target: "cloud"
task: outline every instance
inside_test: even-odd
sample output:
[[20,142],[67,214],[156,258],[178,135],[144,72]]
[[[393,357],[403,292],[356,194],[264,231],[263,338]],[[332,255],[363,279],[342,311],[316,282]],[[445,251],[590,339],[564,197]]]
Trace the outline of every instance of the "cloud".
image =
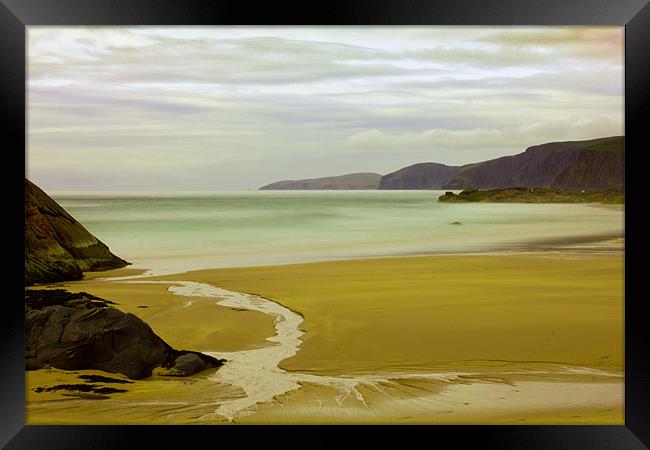
[[595,44],[609,46],[607,45],[620,46],[623,42],[623,27],[585,27],[575,26],[573,27],[554,27],[536,28],[526,27],[503,30],[493,33],[488,34],[480,39],[481,42],[488,42],[502,45],[523,47],[532,45],[537,46],[559,46],[569,45],[582,46]]
[[433,151],[453,150],[490,149],[519,152],[529,146],[557,140],[576,140],[624,134],[619,121],[603,117],[584,119],[575,116],[570,118],[572,125],[570,131],[566,126],[565,120],[489,129],[485,128],[476,128],[460,130],[439,129],[428,129],[418,133],[389,134],[377,129],[372,129],[357,133],[348,137],[347,141],[352,147],[380,154],[384,151],[397,151],[404,152],[415,149],[429,149]]
[[[390,171],[422,159],[459,163],[520,151],[527,146],[552,140],[588,138],[622,133],[623,75],[622,28],[537,27],[109,27],[29,27],[28,32],[28,171],[57,188],[87,189],[94,173],[101,187],[109,185],[112,176],[123,186],[157,186],[163,179],[180,190],[189,186],[228,188],[256,187],[277,177],[296,178],[359,171]],[[369,158],[371,152],[382,157]]]

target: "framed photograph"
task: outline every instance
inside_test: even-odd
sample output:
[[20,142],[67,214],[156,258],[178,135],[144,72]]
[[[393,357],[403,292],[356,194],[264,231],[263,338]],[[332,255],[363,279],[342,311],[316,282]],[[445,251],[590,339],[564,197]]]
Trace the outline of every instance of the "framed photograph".
[[424,431],[426,437],[497,448],[644,449],[650,443],[648,388],[650,363],[641,284],[648,220],[641,204],[650,63],[650,8],[645,1],[579,1],[349,2],[296,9],[208,1],[138,2],[1,0],[3,116],[17,161],[8,166],[7,189],[17,222],[10,239],[24,255],[24,270],[11,262],[5,272],[12,294],[5,302],[3,401],[8,413],[0,428],[3,448],[130,448],[136,438],[164,448],[196,439],[214,443],[233,433],[240,442],[287,432],[308,439],[335,431],[365,430],[378,437]]

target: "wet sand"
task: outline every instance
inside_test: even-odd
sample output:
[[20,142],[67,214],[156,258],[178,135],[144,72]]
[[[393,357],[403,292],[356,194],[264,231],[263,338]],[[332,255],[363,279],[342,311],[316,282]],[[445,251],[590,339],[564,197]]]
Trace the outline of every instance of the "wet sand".
[[[134,314],[143,320],[164,340],[174,348],[199,351],[230,351],[256,347],[264,345],[264,340],[274,333],[272,317],[262,313],[253,311],[241,311],[217,305],[216,299],[208,299],[175,295],[167,289],[174,283],[162,284],[141,283],[136,280],[123,280],[106,281],[98,276],[107,273],[92,273],[83,281],[61,283],[50,286],[65,289],[73,292],[84,291],[116,303],[115,307],[122,311]],[[135,274],[123,272],[115,276],[130,276]]]
[[[603,254],[579,252],[541,253],[510,255],[464,255],[374,259],[231,269],[205,270],[149,279],[206,283],[233,291],[255,293],[274,300],[304,316],[299,329],[304,332],[298,353],[280,363],[280,369],[307,381],[236,418],[234,422],[291,423],[623,423],[623,257],[617,253]],[[28,388],[27,423],[90,423],[135,423],[224,423],[228,419],[215,413],[223,403],[245,397],[245,391],[207,372],[183,380],[157,376],[126,385],[127,393],[112,394],[110,399],[90,400],[67,397],[59,393],[35,393],[33,387],[72,382],[81,373],[41,370],[27,373]],[[177,296],[168,291],[166,284],[140,284],[90,278],[63,286],[71,290],[83,290],[119,303],[118,308],[138,315],[172,346],[214,353],[263,349],[274,332],[272,317],[255,311],[239,311],[216,305],[214,299]],[[320,381],[334,377],[354,377],[363,381],[347,394],[338,387]]]
[[369,371],[384,371],[438,367],[445,369],[473,368],[492,362],[539,362],[558,363],[620,371],[623,366],[623,256],[576,253],[530,253],[517,255],[479,256],[439,256],[375,259],[247,268],[196,271],[164,278],[203,282],[234,291],[254,293],[273,299],[303,315],[304,344],[297,355],[282,362],[281,367],[288,370],[334,374]]
[[536,381],[518,381],[500,382],[476,380],[472,383],[442,385],[424,381],[412,380],[405,382],[385,383],[384,389],[388,394],[366,387],[360,389],[365,402],[359,401],[352,397],[345,399],[343,406],[335,401],[335,392],[320,385],[305,383],[299,391],[294,391],[278,399],[276,404],[261,405],[257,413],[242,419],[243,423],[308,424],[332,423],[383,424],[391,423],[400,424],[623,424],[624,420],[622,407],[624,395],[623,383],[619,380],[559,381],[547,381],[541,377]]
[[[71,392],[61,391],[36,393],[34,389],[40,387],[51,387],[64,384],[89,384],[77,378],[81,375],[99,375],[126,380],[126,376],[91,370],[66,371],[57,369],[42,369],[37,371],[26,371],[26,424],[166,424],[181,424],[204,423],[196,419],[213,411],[217,407],[219,402],[244,396],[243,391],[226,384],[207,381],[214,370],[206,371],[189,377],[179,378],[159,376],[155,370],[152,377],[127,384],[93,383],[102,386],[123,389],[128,391],[110,394],[108,399],[89,399],[70,396]],[[213,418],[210,423],[228,422],[226,419]]]

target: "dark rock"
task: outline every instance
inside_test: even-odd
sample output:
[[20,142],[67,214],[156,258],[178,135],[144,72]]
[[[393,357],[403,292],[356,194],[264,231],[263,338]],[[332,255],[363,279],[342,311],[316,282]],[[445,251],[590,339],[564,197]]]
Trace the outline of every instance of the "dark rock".
[[[223,361],[206,355],[184,351],[175,350],[154,333],[148,325],[136,316],[98,303],[93,299],[78,299],[76,294],[70,294],[71,299],[66,302],[62,293],[57,293],[56,304],[50,299],[38,299],[38,291],[30,291],[30,302],[40,307],[33,308],[26,304],[26,369],[33,370],[48,367],[71,370],[84,369],[91,369],[114,373],[121,373],[132,379],[148,378],[156,367],[172,368],[177,364],[177,360],[181,355],[192,354],[197,355],[204,364],[199,370],[222,365]],[[187,365],[190,358],[181,360],[183,371],[179,370],[177,374],[188,373],[197,363]]]
[[80,398],[80,399],[97,400],[108,399],[111,397],[107,395],[105,395],[92,393],[88,393],[76,392],[74,393],[67,393],[61,394],[62,396]]
[[93,391],[94,393],[103,394],[120,393],[127,392],[127,390],[126,389],[122,389],[109,387],[99,387]]
[[456,225],[461,225],[463,224],[459,221],[454,221],[449,224]]
[[42,282],[52,282],[82,279],[82,271],[105,270],[123,267],[129,263],[111,253],[106,245],[97,239],[50,197],[30,181],[25,180],[25,249],[26,253],[25,264],[25,281],[26,285]]
[[110,398],[107,394],[128,392],[127,390],[95,385],[81,384],[63,384],[50,387],[38,387],[33,389],[36,393],[49,392],[55,392],[61,390],[71,392],[62,394],[60,395],[71,397],[96,400],[101,399],[106,399]]
[[132,384],[133,381],[124,380],[115,378],[107,377],[99,375],[80,375],[78,378],[86,381],[87,383],[92,382],[112,383],[115,384]]
[[174,350],[163,341],[142,321],[132,314],[126,314],[114,308],[70,306],[57,305],[36,310],[28,308],[26,317],[27,337],[27,368],[53,367],[64,369],[91,369],[122,373],[130,378],[137,379],[150,376],[153,368],[164,364],[174,356]]
[[196,373],[206,368],[206,362],[195,353],[187,353],[176,358],[174,364],[166,375],[185,376]]
[[65,304],[70,307],[83,306],[93,307],[94,306],[107,306],[117,304],[109,300],[105,300],[85,292],[73,293],[63,289],[51,289],[45,290],[29,289],[25,291],[25,302],[27,307],[35,309],[40,309],[44,307]]
[[452,192],[449,191],[439,197],[438,199],[443,202],[446,201],[455,201],[455,200],[458,196]]
[[611,189],[582,190],[572,189],[542,188],[518,188],[492,189],[481,190],[473,189],[468,189],[457,195],[447,194],[439,196],[439,202],[481,202],[504,203],[597,203],[624,204],[624,191]]
[[79,392],[90,392],[99,394],[103,394],[120,393],[126,392],[128,390],[109,387],[103,387],[98,385],[80,384],[63,384],[50,387],[38,387],[33,390],[38,393],[45,392],[53,392],[61,390]]
[[164,366],[168,369],[166,372],[161,372],[161,375],[168,376],[178,376],[182,377],[191,375],[210,368],[215,368],[221,366],[225,360],[216,358],[199,352],[183,351],[179,351],[177,357],[172,364]]

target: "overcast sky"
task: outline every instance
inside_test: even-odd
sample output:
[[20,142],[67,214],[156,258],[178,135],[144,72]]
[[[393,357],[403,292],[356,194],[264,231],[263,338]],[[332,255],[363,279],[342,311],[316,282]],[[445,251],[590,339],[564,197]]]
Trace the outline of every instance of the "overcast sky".
[[364,172],[388,173],[413,163],[429,161],[458,165],[521,152],[528,146],[552,141],[586,139],[623,134],[623,27],[544,27],[28,27],[28,177],[46,190],[251,190],[273,181]]

